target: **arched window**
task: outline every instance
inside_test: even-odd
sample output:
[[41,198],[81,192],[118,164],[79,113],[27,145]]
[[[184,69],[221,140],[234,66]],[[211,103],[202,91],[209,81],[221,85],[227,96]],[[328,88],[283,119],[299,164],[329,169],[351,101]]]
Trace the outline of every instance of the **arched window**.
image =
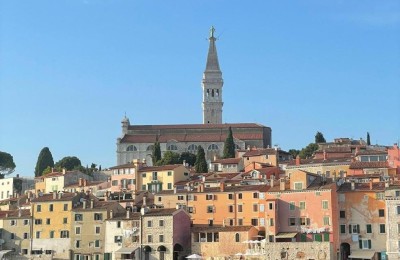
[[171,151],[175,151],[179,149],[178,148],[177,145],[173,144],[172,144],[168,146],[167,149],[167,150]]
[[240,149],[242,148],[237,144],[235,144],[235,149],[239,150]]
[[211,94],[212,97],[214,97],[214,89],[212,89]]
[[155,145],[149,145],[146,150],[148,151],[152,151],[154,146]]
[[241,234],[237,233],[235,235],[235,242],[240,242],[240,235]]
[[127,151],[137,151],[137,150],[136,146],[132,145],[129,145],[126,150]]
[[188,151],[192,153],[196,153],[198,149],[198,146],[194,144],[192,144],[188,147]]
[[211,151],[215,151],[219,149],[218,145],[214,144],[212,144],[208,146],[208,150]]

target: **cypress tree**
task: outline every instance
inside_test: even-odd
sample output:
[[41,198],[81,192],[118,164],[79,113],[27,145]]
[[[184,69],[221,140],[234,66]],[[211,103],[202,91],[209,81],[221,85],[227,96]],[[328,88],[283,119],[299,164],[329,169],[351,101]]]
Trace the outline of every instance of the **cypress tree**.
[[54,167],[54,161],[51,153],[48,147],[44,147],[40,152],[38,158],[35,169],[35,177],[42,176],[44,170],[48,167]]
[[326,141],[322,133],[318,131],[315,136],[315,143],[326,143]]
[[158,140],[158,136],[156,140],[156,141],[153,147],[152,156],[153,165],[156,165],[158,161],[160,161],[162,159],[161,155],[161,151],[160,144]]
[[367,133],[367,145],[371,145],[370,140],[370,135],[368,131]]
[[225,141],[224,146],[223,154],[223,158],[234,158],[235,156],[235,145],[234,143],[232,131],[231,127],[229,127],[229,130],[228,135]]
[[208,172],[208,168],[207,163],[205,158],[205,154],[204,150],[200,145],[198,148],[195,165],[195,171],[198,173],[206,173]]

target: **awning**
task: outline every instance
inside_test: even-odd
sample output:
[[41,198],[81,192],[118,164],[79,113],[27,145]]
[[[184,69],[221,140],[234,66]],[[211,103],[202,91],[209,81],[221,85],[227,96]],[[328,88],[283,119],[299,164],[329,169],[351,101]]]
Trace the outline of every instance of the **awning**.
[[348,258],[352,258],[367,259],[373,259],[371,258],[375,255],[375,251],[367,250],[354,250],[350,253],[352,254],[348,256]]
[[297,234],[297,232],[280,232],[282,233],[278,233],[275,237],[276,238],[294,238]]
[[0,252],[0,259],[3,259],[4,255],[6,255],[8,253],[14,251],[12,250],[3,250],[1,251]]
[[123,247],[119,249],[115,252],[117,253],[122,254],[130,254],[137,249],[139,248],[137,247]]

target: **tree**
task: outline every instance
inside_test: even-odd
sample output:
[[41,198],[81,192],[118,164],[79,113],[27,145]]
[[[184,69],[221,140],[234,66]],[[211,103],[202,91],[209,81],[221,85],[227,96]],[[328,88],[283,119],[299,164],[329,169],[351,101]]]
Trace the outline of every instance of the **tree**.
[[67,156],[59,160],[55,165],[55,167],[60,170],[64,168],[69,171],[73,170],[81,166],[81,162],[80,159],[74,156]]
[[14,172],[16,166],[13,160],[13,156],[10,154],[5,152],[1,152],[0,150],[0,179],[3,179],[5,175],[8,175]]
[[156,165],[158,161],[160,161],[162,159],[161,155],[161,151],[160,144],[158,140],[158,136],[157,139],[153,147],[152,156],[153,165]]
[[318,150],[318,144],[314,143],[310,143],[309,145],[304,148],[300,151],[299,155],[301,159],[311,158],[313,156],[314,152]]
[[295,149],[291,149],[287,152],[290,153],[293,158],[296,158],[297,156],[300,152],[300,150]]
[[163,158],[161,160],[157,161],[157,165],[166,165],[177,164],[179,163],[180,155],[181,154],[174,152],[170,151],[166,151],[168,152],[165,152]]
[[230,126],[229,129],[228,135],[225,141],[224,146],[223,154],[223,158],[234,158],[235,156],[235,144],[233,138],[232,130]]
[[198,173],[206,173],[208,172],[208,168],[207,163],[205,158],[205,154],[204,150],[200,145],[198,148],[196,160],[195,167],[195,171]]
[[179,163],[183,163],[183,161],[191,166],[194,166],[196,161],[196,155],[192,153],[188,152],[185,152],[181,153],[179,160]]
[[48,167],[54,167],[54,161],[51,153],[48,147],[44,147],[40,152],[38,158],[35,169],[35,177],[41,176],[43,175],[43,171]]
[[370,135],[368,131],[367,133],[367,145],[371,145],[370,139]]
[[318,131],[315,136],[315,143],[326,143],[326,141],[322,133]]

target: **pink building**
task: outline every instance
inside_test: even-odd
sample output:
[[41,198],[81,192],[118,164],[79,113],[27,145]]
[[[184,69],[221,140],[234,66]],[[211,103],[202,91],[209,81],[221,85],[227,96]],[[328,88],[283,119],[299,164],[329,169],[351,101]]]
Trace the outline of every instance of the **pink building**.
[[397,175],[400,174],[400,150],[397,143],[395,143],[392,147],[387,150],[388,156],[388,163],[390,168],[394,168],[396,169],[396,173]]

